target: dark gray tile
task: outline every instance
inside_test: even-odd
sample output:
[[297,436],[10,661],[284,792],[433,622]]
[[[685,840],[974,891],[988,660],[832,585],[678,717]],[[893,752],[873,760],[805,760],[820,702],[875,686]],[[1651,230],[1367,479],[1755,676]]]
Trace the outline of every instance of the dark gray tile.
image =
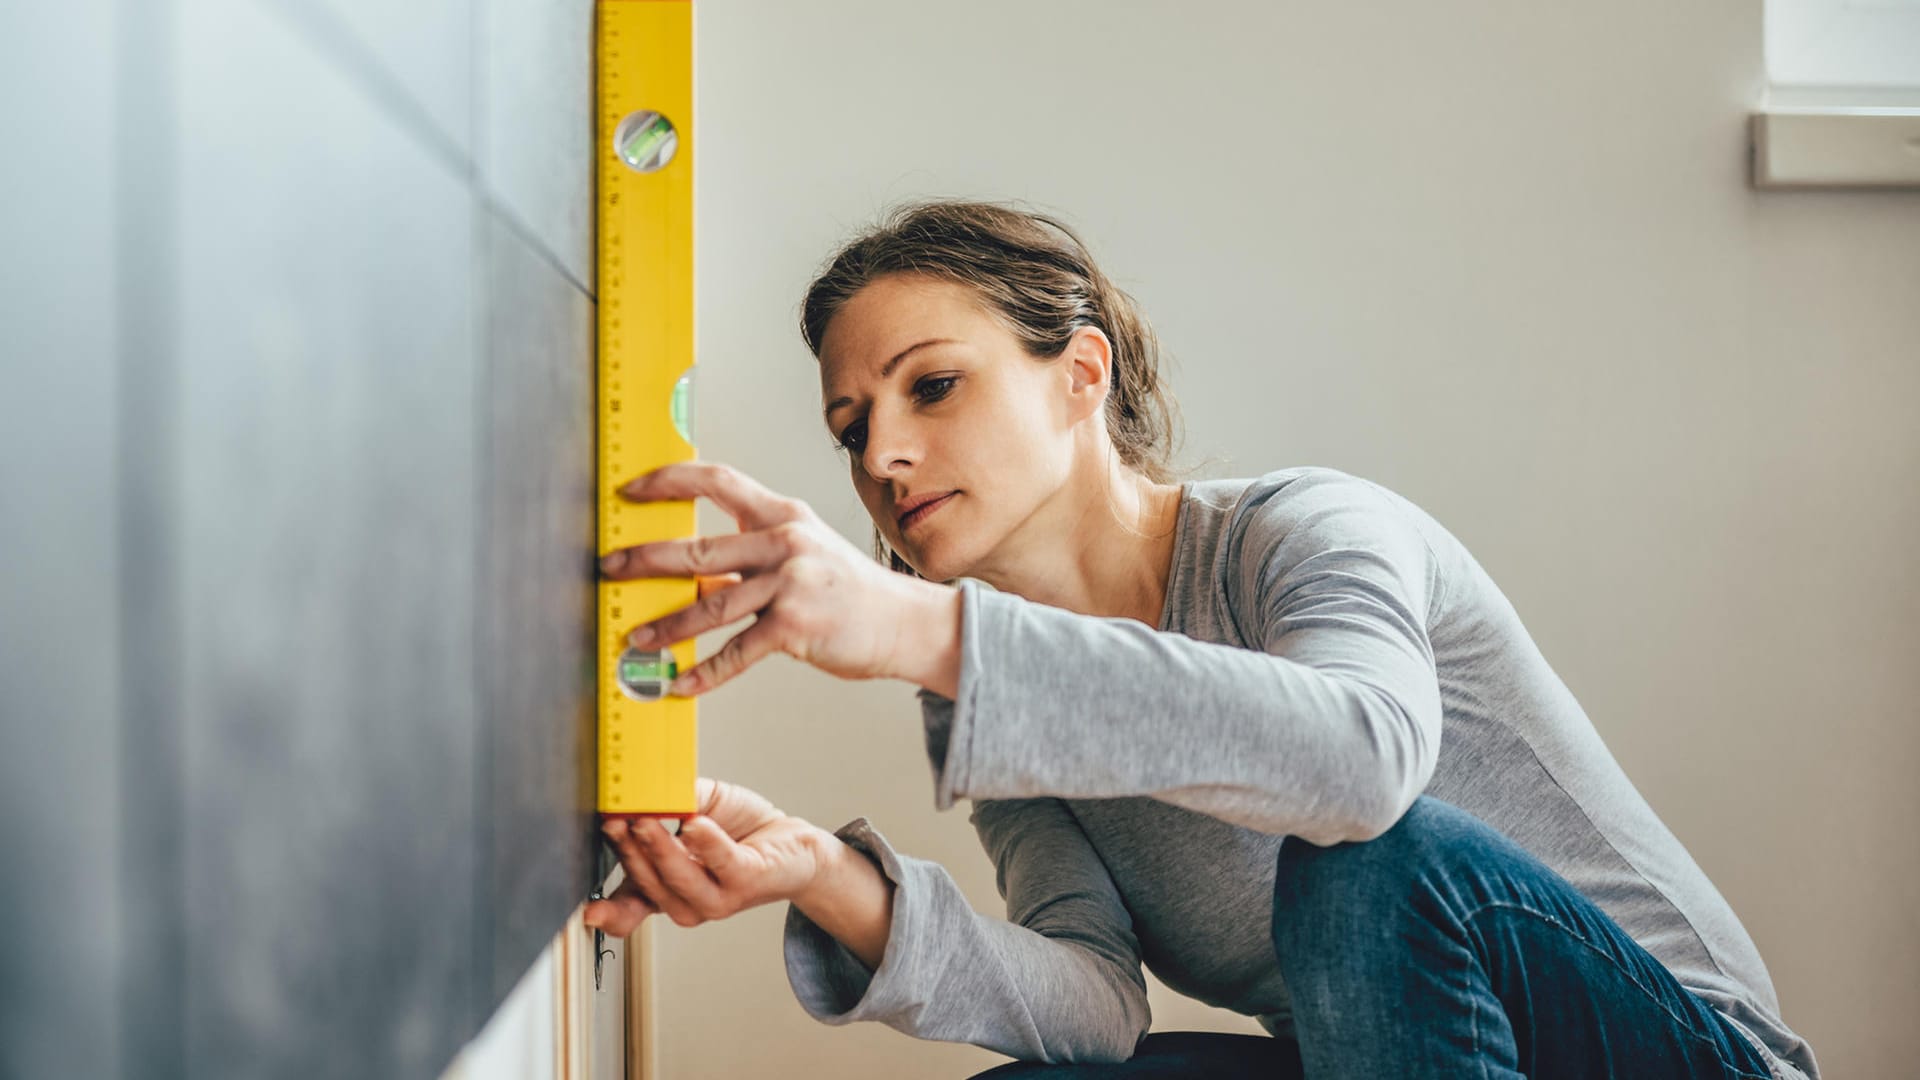
[[0,400],[0,860],[0,1077],[117,1076],[120,964],[118,827],[118,650],[116,370],[112,141],[76,119],[113,116],[113,4],[90,0],[64,5],[8,5],[0,9],[0,130],[7,158],[0,174]]
[[479,161],[483,181],[502,207],[523,224],[579,284],[592,288],[594,207],[592,202],[593,50],[594,3],[590,0],[475,0],[480,3],[478,69]]
[[477,352],[472,296],[474,203],[460,176],[412,137],[290,24],[243,0],[187,0],[179,29],[178,487],[171,494],[178,518],[187,932],[186,1047],[193,1076],[435,1076],[473,1029],[476,851],[475,559]]
[[490,763],[483,812],[491,819],[485,894],[490,905],[491,981],[481,1008],[487,1014],[503,999],[591,887],[590,865],[596,840],[594,752],[595,510],[593,498],[594,310],[590,302],[512,230],[489,217],[483,235],[489,414],[485,425],[484,520],[480,596],[483,711],[490,737],[482,758]]

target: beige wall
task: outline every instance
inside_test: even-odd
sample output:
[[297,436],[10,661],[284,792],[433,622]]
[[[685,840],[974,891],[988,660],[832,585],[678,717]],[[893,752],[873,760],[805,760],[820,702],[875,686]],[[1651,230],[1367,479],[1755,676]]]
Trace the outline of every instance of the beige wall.
[[[1190,435],[1184,462],[1216,457],[1200,476],[1249,475],[1290,464],[1328,464],[1375,479],[1419,502],[1461,537],[1495,576],[1634,780],[1734,905],[1770,965],[1786,1014],[1835,1077],[1900,1076],[1920,1051],[1919,790],[1920,566],[1911,539],[1920,517],[1920,198],[1912,194],[1756,193],[1745,184],[1744,114],[1763,89],[1759,4],[1341,5],[977,2],[946,4],[698,2],[700,447],[818,510],[864,546],[869,527],[819,421],[817,374],[795,328],[801,289],[834,244],[897,198],[935,194],[1023,200],[1081,225],[1109,271],[1142,301],[1170,350]],[[702,771],[750,785],[827,829],[864,813],[902,850],[945,863],[983,913],[1005,914],[963,809],[936,815],[911,686],[842,682],[778,657],[705,699]],[[963,1076],[1004,1059],[970,1047],[918,1042],[874,1024],[831,1029],[804,1015],[783,976],[780,904],[690,931],[659,919],[662,1059],[668,1078],[809,1075]],[[1155,987],[1157,1027],[1255,1028]],[[731,531],[729,518],[703,505],[705,531]]]

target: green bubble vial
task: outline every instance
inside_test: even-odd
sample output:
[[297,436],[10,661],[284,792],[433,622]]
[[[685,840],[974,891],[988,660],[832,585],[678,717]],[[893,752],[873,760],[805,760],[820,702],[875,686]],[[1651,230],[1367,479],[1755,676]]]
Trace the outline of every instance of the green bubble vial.
[[655,111],[644,110],[628,115],[616,128],[613,147],[619,159],[639,173],[658,171],[671,161],[677,148],[677,131],[667,117]]
[[671,395],[670,407],[673,424],[680,435],[689,445],[693,445],[693,416],[692,385],[693,373],[690,369],[675,382]]
[[616,669],[616,682],[622,692],[635,700],[646,702],[656,701],[666,696],[667,687],[678,674],[676,660],[669,650],[643,650],[629,648],[619,658]]

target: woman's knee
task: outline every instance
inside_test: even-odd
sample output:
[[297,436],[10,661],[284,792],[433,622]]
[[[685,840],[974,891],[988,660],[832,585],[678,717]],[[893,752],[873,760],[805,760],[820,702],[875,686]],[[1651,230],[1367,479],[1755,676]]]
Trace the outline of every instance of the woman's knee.
[[1390,829],[1370,840],[1344,842],[1322,847],[1292,835],[1282,843],[1277,859],[1274,893],[1273,931],[1275,948],[1285,953],[1291,936],[1314,932],[1327,917],[1375,922],[1386,915],[1385,908],[1404,908],[1422,881],[1443,873],[1456,861],[1467,856],[1476,819],[1451,804],[1430,796],[1420,796]]
[[1320,846],[1293,835],[1284,840],[1278,855],[1276,886],[1292,888],[1321,879],[1350,877],[1361,874],[1396,873],[1414,869],[1420,862],[1445,857],[1451,844],[1464,835],[1463,825],[1472,820],[1465,812],[1437,798],[1419,796],[1392,826],[1375,838]]

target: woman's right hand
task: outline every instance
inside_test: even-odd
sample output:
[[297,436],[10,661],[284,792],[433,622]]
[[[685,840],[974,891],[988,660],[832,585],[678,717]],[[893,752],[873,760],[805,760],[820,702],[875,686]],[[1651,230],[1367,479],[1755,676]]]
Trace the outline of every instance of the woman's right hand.
[[679,926],[691,927],[768,902],[792,899],[820,876],[822,831],[804,820],[784,814],[762,796],[739,785],[700,776],[696,782],[697,813],[684,818],[677,837],[655,818],[612,818],[601,826],[618,850],[626,878],[610,897],[589,902],[583,912],[587,925],[625,938],[650,914],[662,911]]

